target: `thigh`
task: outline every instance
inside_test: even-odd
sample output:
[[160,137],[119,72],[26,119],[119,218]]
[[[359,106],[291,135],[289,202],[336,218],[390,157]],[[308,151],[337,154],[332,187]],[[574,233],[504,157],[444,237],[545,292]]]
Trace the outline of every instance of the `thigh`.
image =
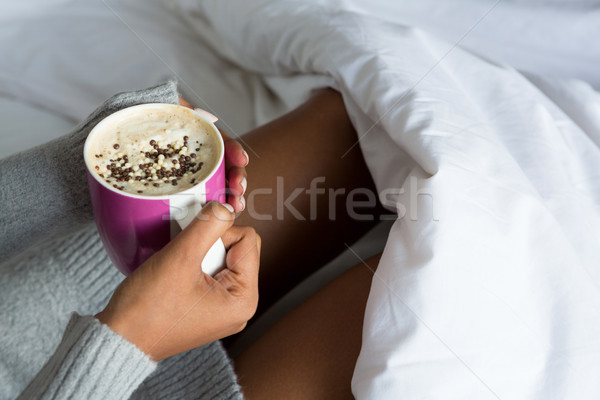
[[259,399],[348,399],[352,398],[350,384],[354,368],[361,346],[363,320],[366,303],[373,275],[381,256],[375,256],[351,269],[326,286],[286,316],[261,337],[235,360],[235,368],[245,396],[250,400]]
[[[352,243],[374,226],[381,210],[376,202],[374,185],[357,144],[357,136],[347,114],[340,94],[332,90],[324,90],[319,92],[299,108],[270,123],[250,132],[243,138],[251,159],[247,169],[248,176],[247,203],[246,211],[238,218],[237,224],[253,226],[261,236],[263,245],[261,259],[259,312],[264,309],[306,277],[345,249],[344,243]],[[359,217],[347,208],[348,195],[355,189],[365,190],[371,193],[372,204],[355,210]],[[369,195],[364,194],[352,195],[354,202],[367,200]]]

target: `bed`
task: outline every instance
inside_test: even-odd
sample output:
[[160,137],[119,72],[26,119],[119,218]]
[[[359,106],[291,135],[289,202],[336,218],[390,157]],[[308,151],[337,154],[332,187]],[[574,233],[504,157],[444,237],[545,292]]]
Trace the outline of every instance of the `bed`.
[[597,398],[600,394],[600,242],[600,74],[597,69],[600,59],[600,3],[593,1],[382,1],[296,1],[97,1],[40,0],[0,6],[0,103],[2,156],[48,140],[73,126],[112,93],[148,86],[176,75],[185,98],[221,117],[222,128],[236,136],[295,107],[317,87],[332,86],[342,93],[382,201],[399,219],[382,225],[289,297],[239,343],[240,349],[274,319],[340,271],[383,249],[383,256],[373,280],[366,313],[362,347],[351,386],[358,399],[410,398],[478,399]]

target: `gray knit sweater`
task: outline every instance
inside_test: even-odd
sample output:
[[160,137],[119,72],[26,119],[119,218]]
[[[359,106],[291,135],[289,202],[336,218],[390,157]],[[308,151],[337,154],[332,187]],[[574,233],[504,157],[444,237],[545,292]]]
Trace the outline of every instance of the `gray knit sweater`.
[[108,100],[72,133],[49,143],[0,161],[0,399],[13,399],[236,399],[243,398],[230,362],[220,342],[215,342],[156,363],[133,345],[90,316],[102,309],[123,277],[110,262],[93,224],[82,157],[83,144],[89,132],[97,122],[110,113],[135,104],[156,102],[177,103],[178,97],[175,81],[145,90],[120,94]]

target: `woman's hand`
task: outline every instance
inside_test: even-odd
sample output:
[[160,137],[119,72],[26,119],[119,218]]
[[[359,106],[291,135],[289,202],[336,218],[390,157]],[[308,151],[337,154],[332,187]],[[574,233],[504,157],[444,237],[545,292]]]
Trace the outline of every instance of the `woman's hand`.
[[[225,156],[228,186],[227,202],[233,207],[235,212],[238,213],[244,210],[246,205],[245,199],[243,196],[247,187],[247,177],[245,168],[249,161],[249,156],[238,141],[234,140],[222,131],[220,131],[224,141],[225,147]],[[184,99],[180,98],[180,105],[190,108],[194,108],[191,104]]]
[[[120,284],[105,309],[95,317],[148,354],[153,360],[157,361],[241,331],[256,310],[258,299],[258,277],[260,246],[260,239],[253,229],[248,227],[232,227],[234,215],[222,205],[215,201],[207,204],[193,222],[163,249],[151,257]],[[218,273],[214,278],[202,272],[200,264],[206,253],[220,236],[227,249],[226,263],[227,268]]]

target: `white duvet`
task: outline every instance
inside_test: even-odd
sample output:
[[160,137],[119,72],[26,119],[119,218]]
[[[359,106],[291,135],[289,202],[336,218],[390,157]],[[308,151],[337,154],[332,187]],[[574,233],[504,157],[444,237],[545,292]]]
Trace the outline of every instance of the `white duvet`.
[[[599,62],[600,13],[591,1],[533,8],[523,2],[427,2],[422,3],[371,1],[368,8],[360,2],[292,1],[243,1],[111,2],[56,2],[47,5],[60,21],[85,24],[90,33],[84,48],[73,38],[70,49],[48,37],[39,40],[48,47],[25,45],[16,49],[6,38],[0,45],[0,53],[18,56],[0,59],[0,92],[80,118],[110,93],[150,82],[175,71],[189,84],[188,91],[197,92],[236,130],[245,129],[297,103],[313,88],[328,82],[341,91],[360,138],[360,144],[383,202],[400,216],[392,228],[370,291],[363,333],[363,344],[351,385],[357,399],[596,399],[600,397],[600,108],[600,94],[584,81],[558,78],[582,78],[597,87],[600,83]],[[205,52],[207,43],[226,59],[209,68],[196,66],[194,55]],[[44,20],[42,11],[15,6],[6,8],[23,21]],[[93,50],[94,34],[130,33],[124,22],[137,33],[115,42],[98,39]],[[36,51],[47,52],[44,64],[36,65]],[[0,29],[5,34],[15,34],[14,21]],[[74,29],[50,21],[58,31]],[[133,51],[136,57],[117,58]],[[530,72],[525,75],[506,63]],[[111,60],[120,68],[110,70]],[[465,51],[462,46],[487,58]],[[245,72],[230,67],[238,64]]]

